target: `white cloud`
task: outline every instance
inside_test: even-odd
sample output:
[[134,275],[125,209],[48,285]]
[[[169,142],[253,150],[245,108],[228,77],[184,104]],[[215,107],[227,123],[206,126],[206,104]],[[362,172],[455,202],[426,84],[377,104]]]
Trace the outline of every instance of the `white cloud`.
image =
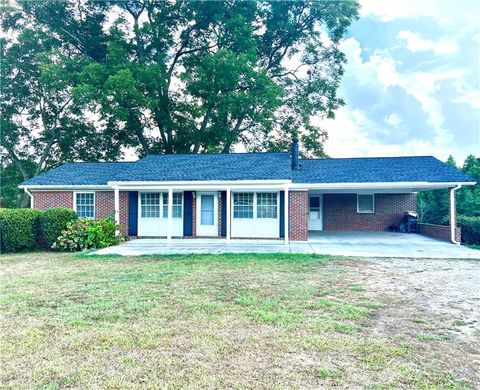
[[403,30],[398,33],[397,38],[402,41],[405,41],[407,49],[413,52],[422,52],[431,51],[437,55],[451,54],[455,53],[460,49],[457,43],[451,40],[443,39],[436,41],[421,38],[418,34],[407,30]]
[[374,0],[360,0],[360,16],[365,17],[376,17],[384,22],[389,22],[397,19],[426,17],[431,18],[440,24],[445,25],[459,25],[465,28],[477,28],[480,17],[480,2],[476,0],[408,0],[396,1]]

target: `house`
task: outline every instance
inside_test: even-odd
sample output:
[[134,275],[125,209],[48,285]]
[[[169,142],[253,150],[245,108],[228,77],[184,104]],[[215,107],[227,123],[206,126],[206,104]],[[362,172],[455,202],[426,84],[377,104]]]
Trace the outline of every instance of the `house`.
[[32,198],[32,207],[41,210],[53,207],[72,207],[81,218],[101,218],[113,214],[121,226],[124,234],[141,237],[181,237],[185,238],[216,237],[227,239],[260,238],[306,241],[311,231],[384,231],[401,224],[405,210],[416,210],[416,193],[420,191],[446,188],[450,189],[452,218],[450,227],[420,225],[420,232],[455,242],[459,241],[459,232],[455,225],[455,192],[460,186],[475,184],[473,180],[454,168],[430,156],[414,157],[300,159],[298,151],[298,142],[293,140],[291,153],[186,154],[182,155],[150,155],[136,162],[68,163],[24,182],[21,186]]

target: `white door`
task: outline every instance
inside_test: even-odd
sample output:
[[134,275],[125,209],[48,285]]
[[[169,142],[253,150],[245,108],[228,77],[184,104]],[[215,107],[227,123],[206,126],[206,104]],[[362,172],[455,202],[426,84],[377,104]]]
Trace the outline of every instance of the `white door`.
[[323,230],[323,195],[309,195],[309,219],[308,230]]
[[197,200],[197,223],[196,232],[197,236],[212,237],[218,237],[218,198],[216,192],[212,192],[208,193],[198,193]]

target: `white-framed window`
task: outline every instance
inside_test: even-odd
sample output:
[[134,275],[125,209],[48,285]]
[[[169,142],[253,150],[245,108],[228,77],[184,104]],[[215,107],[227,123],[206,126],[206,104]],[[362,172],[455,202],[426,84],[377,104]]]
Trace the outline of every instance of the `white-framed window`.
[[374,213],[375,211],[375,198],[374,194],[357,194],[357,213]]
[[236,219],[253,219],[254,201],[254,193],[250,193],[244,192],[246,193],[233,193],[233,217]]
[[256,193],[257,201],[257,218],[268,218],[273,219],[277,218],[277,193]]
[[[183,212],[183,198],[182,193],[173,193],[172,218],[182,218]],[[162,195],[162,218],[167,219],[168,217],[168,192],[163,192]]]
[[141,218],[160,218],[160,193],[141,193]]
[[95,192],[75,192],[75,210],[79,218],[95,219]]

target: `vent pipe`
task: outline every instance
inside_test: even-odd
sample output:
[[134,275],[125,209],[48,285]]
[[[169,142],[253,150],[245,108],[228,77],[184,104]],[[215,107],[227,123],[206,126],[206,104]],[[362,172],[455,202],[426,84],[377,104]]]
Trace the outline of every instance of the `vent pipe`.
[[292,141],[291,160],[292,158],[292,170],[298,170],[299,168],[299,152],[298,139],[294,138]]

